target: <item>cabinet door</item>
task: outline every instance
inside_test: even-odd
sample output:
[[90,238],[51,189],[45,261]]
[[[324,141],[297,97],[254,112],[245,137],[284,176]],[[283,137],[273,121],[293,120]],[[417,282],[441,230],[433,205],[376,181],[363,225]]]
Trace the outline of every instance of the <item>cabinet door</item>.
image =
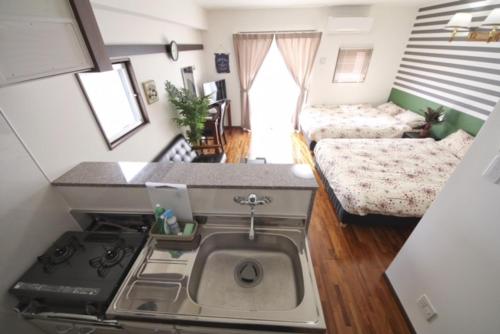
[[130,334],[176,334],[179,332],[176,332],[173,325],[162,324],[158,324],[147,322],[134,322],[120,321],[120,324],[125,328],[125,333]]
[[40,329],[45,333],[50,334],[74,334],[74,324],[70,322],[43,320],[37,319],[33,319],[29,321],[34,325]]
[[86,324],[75,324],[71,322],[66,321],[38,319],[34,319],[29,321],[47,334],[117,334],[126,333],[124,329],[120,328],[113,327],[100,325]]
[[126,333],[125,329],[119,328],[106,326],[90,325],[84,325],[76,324],[74,327],[74,334],[117,334]]
[[209,328],[205,327],[183,326],[176,326],[177,332],[179,334],[267,334],[276,334],[276,332],[259,331],[251,330],[241,330],[231,329]]

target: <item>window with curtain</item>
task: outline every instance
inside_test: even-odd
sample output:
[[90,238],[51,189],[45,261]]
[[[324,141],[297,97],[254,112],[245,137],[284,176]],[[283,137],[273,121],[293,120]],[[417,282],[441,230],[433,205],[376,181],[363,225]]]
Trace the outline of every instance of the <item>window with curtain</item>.
[[129,61],[114,63],[112,71],[99,72],[79,73],[78,77],[84,92],[98,124],[105,139],[110,149],[115,147],[127,138],[140,127],[148,122],[146,111],[139,94],[139,90]]
[[365,81],[373,50],[372,48],[340,48],[335,69],[333,81],[335,83],[360,83]]

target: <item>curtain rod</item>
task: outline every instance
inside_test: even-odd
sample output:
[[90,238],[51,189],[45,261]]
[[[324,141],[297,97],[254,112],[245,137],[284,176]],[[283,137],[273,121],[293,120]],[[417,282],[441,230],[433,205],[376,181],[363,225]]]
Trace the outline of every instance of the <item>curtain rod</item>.
[[271,31],[251,31],[237,32],[240,34],[256,34],[263,33],[261,34],[276,33],[298,33],[305,32],[303,33],[310,32],[317,32],[317,30],[275,30]]

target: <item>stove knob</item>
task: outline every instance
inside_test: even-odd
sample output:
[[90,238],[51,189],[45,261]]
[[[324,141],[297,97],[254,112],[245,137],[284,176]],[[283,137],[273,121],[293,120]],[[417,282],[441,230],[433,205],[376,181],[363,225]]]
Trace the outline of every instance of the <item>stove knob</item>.
[[96,315],[98,311],[98,309],[95,304],[90,303],[85,306],[85,310],[87,315]]

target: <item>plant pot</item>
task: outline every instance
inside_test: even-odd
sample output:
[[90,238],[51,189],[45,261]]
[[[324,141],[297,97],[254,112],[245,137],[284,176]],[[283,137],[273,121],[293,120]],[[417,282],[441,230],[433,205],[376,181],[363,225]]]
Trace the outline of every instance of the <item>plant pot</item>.
[[427,123],[420,131],[420,138],[426,138],[430,136],[430,132],[432,125],[433,124]]

